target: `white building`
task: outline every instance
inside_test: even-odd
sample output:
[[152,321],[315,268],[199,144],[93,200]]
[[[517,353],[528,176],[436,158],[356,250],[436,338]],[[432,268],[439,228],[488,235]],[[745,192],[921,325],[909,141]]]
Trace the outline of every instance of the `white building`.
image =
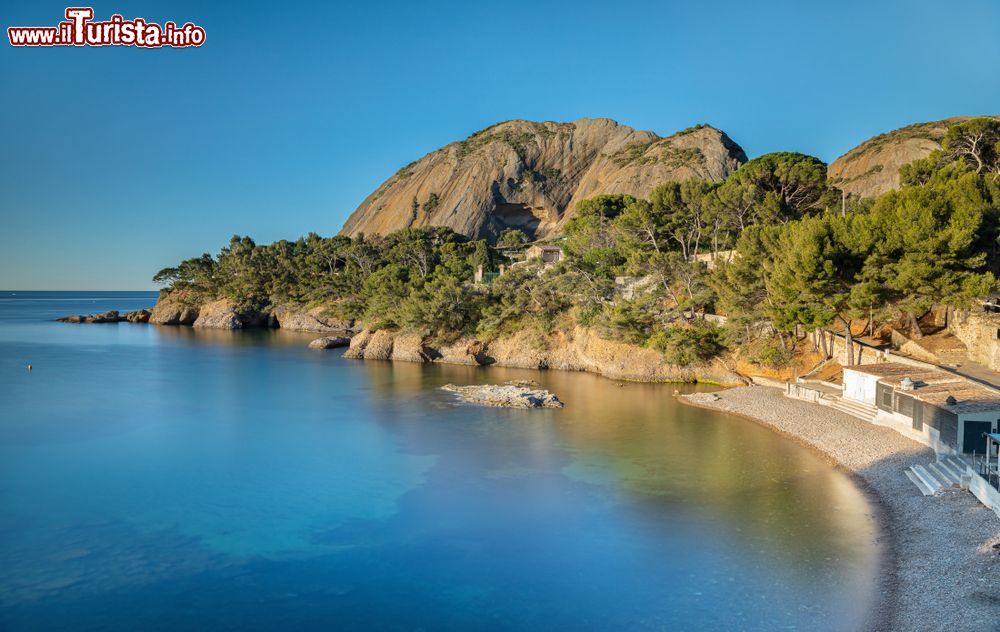
[[985,454],[987,442],[985,435],[997,432],[1000,421],[1000,393],[941,370],[925,369],[905,364],[885,363],[843,367],[843,398],[876,407],[874,422],[890,427],[907,436],[932,447],[939,453],[954,454]]

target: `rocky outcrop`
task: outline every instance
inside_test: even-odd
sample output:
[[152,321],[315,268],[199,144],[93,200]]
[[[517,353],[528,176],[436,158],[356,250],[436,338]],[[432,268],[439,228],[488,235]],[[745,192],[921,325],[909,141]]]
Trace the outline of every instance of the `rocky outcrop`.
[[148,323],[151,316],[151,310],[141,309],[126,314],[126,321],[134,323]]
[[186,301],[184,296],[180,294],[161,292],[159,299],[154,307],[148,320],[149,324],[166,325],[193,325],[199,315],[199,309]]
[[[394,342],[396,337],[394,333],[387,330],[364,330],[352,338],[349,349],[345,352],[344,357],[354,359],[385,360],[393,359]],[[410,360],[411,356],[403,350],[402,344],[399,351],[399,360]]]
[[271,326],[289,330],[321,333],[351,331],[355,321],[331,318],[324,315],[322,307],[307,309],[288,306],[278,306],[271,313]]
[[308,346],[313,349],[323,349],[321,350],[336,348],[349,347],[351,339],[347,337],[335,336],[329,336],[316,339],[310,342]]
[[191,326],[197,328],[228,329],[243,329],[243,324],[235,310],[232,303],[227,298],[200,305],[198,317]]
[[238,311],[232,301],[228,299],[221,299],[200,305],[197,318],[191,325],[196,328],[225,329],[233,330],[238,329],[268,327],[270,323],[269,315],[255,312]]
[[934,151],[941,148],[941,142],[950,125],[973,118],[965,116],[911,125],[871,138],[835,160],[828,166],[828,175],[833,185],[853,195],[864,197],[874,197],[900,187],[899,172],[900,167],[915,160],[924,158]]
[[743,384],[746,380],[717,361],[709,364],[680,366],[667,363],[659,352],[644,347],[601,339],[589,329],[578,327],[571,334],[555,333],[540,342],[530,334],[523,332],[486,341],[468,338],[446,345],[434,345],[416,335],[395,333],[385,330],[364,330],[353,338],[344,358],[477,365],[493,365],[516,368],[586,371],[621,380],[657,382],[681,381],[686,382],[714,382],[722,384]]
[[483,385],[459,386],[448,384],[440,387],[444,390],[457,393],[460,399],[465,402],[490,407],[526,408],[562,408],[564,405],[557,396],[546,390],[539,388],[537,384],[529,384],[522,381],[512,382],[499,385]]
[[571,214],[578,200],[602,193],[622,193],[645,197],[662,181],[698,178],[721,180],[747,160],[744,151],[723,132],[710,126],[696,126],[664,139],[649,131],[639,131],[607,119],[583,119],[570,123],[511,121],[497,124],[433,152],[398,171],[365,199],[343,226],[342,235],[381,234],[408,227],[446,226],[470,237],[492,239],[508,227],[518,228],[535,238],[550,237]]
[[106,312],[89,315],[73,315],[57,319],[58,322],[75,323],[117,323],[125,320],[125,316],[114,310],[111,310]]
[[275,328],[318,333],[339,333],[354,332],[355,321],[332,318],[325,315],[322,307],[307,308],[291,305],[278,306],[267,312],[238,310],[232,301],[225,299],[204,302],[195,300],[182,292],[162,293],[152,311],[143,310],[136,314],[134,322],[147,322],[160,325],[188,325],[200,328],[227,329],[262,328]]
[[90,315],[73,315],[64,317],[57,319],[58,322],[73,323],[114,323],[126,321],[136,323],[143,323],[148,322],[151,313],[150,310],[142,309],[122,314],[115,310],[111,310],[106,312]]

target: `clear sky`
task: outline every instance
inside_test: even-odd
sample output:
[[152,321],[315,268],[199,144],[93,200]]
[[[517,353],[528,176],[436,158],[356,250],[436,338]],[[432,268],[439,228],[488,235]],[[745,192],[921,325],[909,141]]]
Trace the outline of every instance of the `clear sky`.
[[[17,49],[0,42],[0,130],[0,289],[150,289],[152,273],[189,256],[218,251],[233,233],[249,234],[261,243],[308,233],[334,234],[361,200],[404,163],[498,121],[517,118],[565,121],[583,117],[605,117],[665,135],[703,121],[723,129],[752,156],[779,150],[803,151],[828,162],[872,135],[910,123],[966,114],[1000,114],[1000,4],[995,0],[774,1],[629,2],[456,1],[388,2],[129,2],[91,2],[98,20],[117,13],[154,22],[196,22],[208,31],[202,48],[145,50],[132,47]],[[0,26],[56,25],[67,5],[44,0],[6,2],[0,8]]]

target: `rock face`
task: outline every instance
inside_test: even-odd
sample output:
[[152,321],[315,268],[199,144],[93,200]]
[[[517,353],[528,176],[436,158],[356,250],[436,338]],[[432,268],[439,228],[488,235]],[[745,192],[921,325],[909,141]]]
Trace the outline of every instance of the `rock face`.
[[232,301],[228,299],[220,299],[200,306],[197,319],[191,325],[196,328],[223,329],[233,330],[246,328],[265,327],[269,326],[270,320],[268,314],[237,312]]
[[925,157],[933,151],[942,148],[940,143],[951,124],[967,120],[973,117],[963,116],[936,121],[914,124],[871,138],[835,160],[828,166],[828,175],[834,185],[851,194],[863,197],[874,197],[899,188],[899,168],[908,163]]
[[243,324],[236,312],[231,301],[224,299],[204,304],[200,307],[198,317],[191,326],[197,328],[230,329],[239,329],[243,328]]
[[708,381],[723,384],[744,384],[746,380],[719,362],[703,365],[680,366],[667,363],[659,352],[644,347],[601,339],[588,329],[578,327],[570,334],[554,334],[548,337],[542,350],[527,332],[489,340],[461,339],[449,345],[431,345],[418,336],[381,330],[375,331],[365,330],[354,337],[344,357],[356,359],[431,362],[471,365],[493,365],[516,368],[573,370],[590,372],[614,379],[654,382],[681,381],[685,382]]
[[134,323],[148,323],[151,316],[151,311],[146,309],[140,309],[126,314],[126,321]]
[[948,322],[948,330],[965,345],[969,359],[988,367],[995,371],[1000,371],[1000,340],[997,335],[1000,330],[1000,314],[968,310],[955,310]]
[[320,333],[350,331],[354,326],[354,321],[334,319],[322,315],[322,308],[316,308],[308,310],[296,309],[285,306],[274,308],[271,314],[271,326],[290,330]]
[[649,131],[638,131],[607,119],[583,119],[570,123],[511,121],[497,124],[433,152],[398,171],[365,199],[344,225],[341,235],[382,234],[407,227],[446,226],[470,237],[493,239],[507,227],[519,228],[534,238],[550,237],[568,217],[579,200],[601,193],[622,193],[645,197],[661,182],[696,177],[720,181],[747,160],[744,151],[723,132],[707,125],[691,128],[664,139]]
[[159,298],[151,313],[148,322],[152,324],[163,325],[192,325],[198,317],[199,311],[197,307],[192,307],[184,303],[181,296],[170,293],[161,293]]
[[565,405],[553,394],[546,390],[521,383],[509,382],[502,385],[487,385],[457,386],[450,384],[440,387],[444,390],[457,393],[462,401],[485,406],[496,407],[523,408],[561,408]]
[[346,337],[332,336],[315,339],[310,342],[308,346],[313,349],[327,349],[345,347],[349,347],[351,339]]
[[318,333],[353,332],[355,325],[354,321],[334,319],[324,316],[321,307],[310,309],[293,306],[279,306],[266,313],[237,311],[231,300],[221,299],[205,303],[196,303],[181,293],[162,293],[152,311],[142,310],[129,315],[130,322],[147,322],[160,325],[186,325],[201,328],[228,329],[259,328],[277,328]]

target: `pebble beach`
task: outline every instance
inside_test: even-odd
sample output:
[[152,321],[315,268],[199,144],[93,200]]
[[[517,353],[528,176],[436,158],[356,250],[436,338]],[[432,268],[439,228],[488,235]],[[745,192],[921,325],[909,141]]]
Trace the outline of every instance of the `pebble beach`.
[[680,397],[684,403],[743,416],[772,429],[817,452],[851,474],[877,507],[883,553],[878,612],[872,612],[870,630],[930,631],[951,630],[997,632],[1000,628],[1000,519],[967,492],[956,488],[925,498],[903,472],[911,464],[925,464],[935,459],[932,450],[885,427],[874,425],[831,408],[788,398],[778,389],[752,385],[713,393],[696,393]]

